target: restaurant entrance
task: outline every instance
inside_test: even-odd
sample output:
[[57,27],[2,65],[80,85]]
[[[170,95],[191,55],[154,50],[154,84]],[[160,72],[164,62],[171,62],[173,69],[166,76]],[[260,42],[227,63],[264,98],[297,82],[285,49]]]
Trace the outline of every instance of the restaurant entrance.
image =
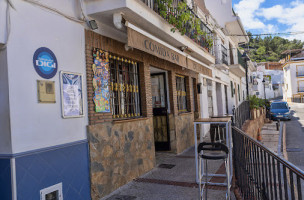
[[155,150],[158,151],[167,151],[171,150],[170,145],[169,123],[168,112],[167,89],[166,72],[160,72],[156,73],[151,73],[151,88],[152,96],[153,118],[154,136],[155,146]]

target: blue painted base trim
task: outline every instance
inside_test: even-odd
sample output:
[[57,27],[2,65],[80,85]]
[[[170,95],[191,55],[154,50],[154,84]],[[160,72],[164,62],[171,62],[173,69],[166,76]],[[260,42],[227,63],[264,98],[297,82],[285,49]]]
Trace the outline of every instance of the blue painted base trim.
[[18,157],[25,156],[37,153],[41,153],[46,151],[50,151],[67,147],[79,144],[88,143],[87,139],[83,140],[82,140],[69,143],[58,145],[53,146],[49,147],[42,148],[29,151],[13,154],[0,154],[0,159],[5,158],[14,158]]
[[86,141],[80,141],[76,143],[67,145],[62,145],[41,150],[28,152],[17,155],[15,159],[16,165],[16,172],[17,194],[18,200],[40,200],[40,190],[45,188],[62,182],[63,188],[63,196],[64,200],[87,200],[91,199],[90,194],[90,181],[89,168],[88,145]]
[[11,168],[10,159],[0,159],[0,199],[3,200],[10,200],[12,199],[11,176]]

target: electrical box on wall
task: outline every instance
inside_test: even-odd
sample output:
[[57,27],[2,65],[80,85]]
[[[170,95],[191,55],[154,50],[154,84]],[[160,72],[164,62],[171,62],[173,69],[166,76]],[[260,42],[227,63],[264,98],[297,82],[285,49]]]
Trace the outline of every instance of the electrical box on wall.
[[206,86],[207,86],[207,79],[205,78],[203,78],[203,85]]
[[55,82],[53,81],[37,80],[37,84],[38,100],[39,103],[56,103],[55,94]]
[[198,83],[197,86],[197,93],[200,94],[202,93],[202,89],[201,86],[202,88],[202,83]]
[[58,184],[51,186],[47,188],[45,188],[41,190],[40,191],[40,200],[63,200],[62,189],[62,183],[58,183]]

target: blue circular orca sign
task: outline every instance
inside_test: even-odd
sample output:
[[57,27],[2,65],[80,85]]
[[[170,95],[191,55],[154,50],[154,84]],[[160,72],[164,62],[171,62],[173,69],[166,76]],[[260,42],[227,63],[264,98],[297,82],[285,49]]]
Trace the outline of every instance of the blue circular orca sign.
[[54,53],[49,49],[45,47],[41,47],[35,51],[33,58],[33,64],[36,71],[42,78],[49,79],[55,76],[57,72],[58,66],[57,60]]

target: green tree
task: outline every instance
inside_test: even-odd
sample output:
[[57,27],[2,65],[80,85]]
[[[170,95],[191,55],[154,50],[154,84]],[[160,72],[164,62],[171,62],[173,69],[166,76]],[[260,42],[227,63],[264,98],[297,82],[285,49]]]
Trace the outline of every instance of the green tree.
[[[304,43],[300,40],[295,40],[297,39],[291,40],[285,39],[278,36],[273,37],[271,36],[267,36],[262,38],[261,36],[257,36],[253,37],[251,32],[248,32],[249,40],[250,41],[248,45],[249,45],[250,49],[248,54],[252,60],[257,62],[274,61],[272,62],[278,61],[282,58],[284,57],[281,53],[286,50],[293,49],[302,49],[304,45]],[[246,46],[242,46],[247,50]]]

